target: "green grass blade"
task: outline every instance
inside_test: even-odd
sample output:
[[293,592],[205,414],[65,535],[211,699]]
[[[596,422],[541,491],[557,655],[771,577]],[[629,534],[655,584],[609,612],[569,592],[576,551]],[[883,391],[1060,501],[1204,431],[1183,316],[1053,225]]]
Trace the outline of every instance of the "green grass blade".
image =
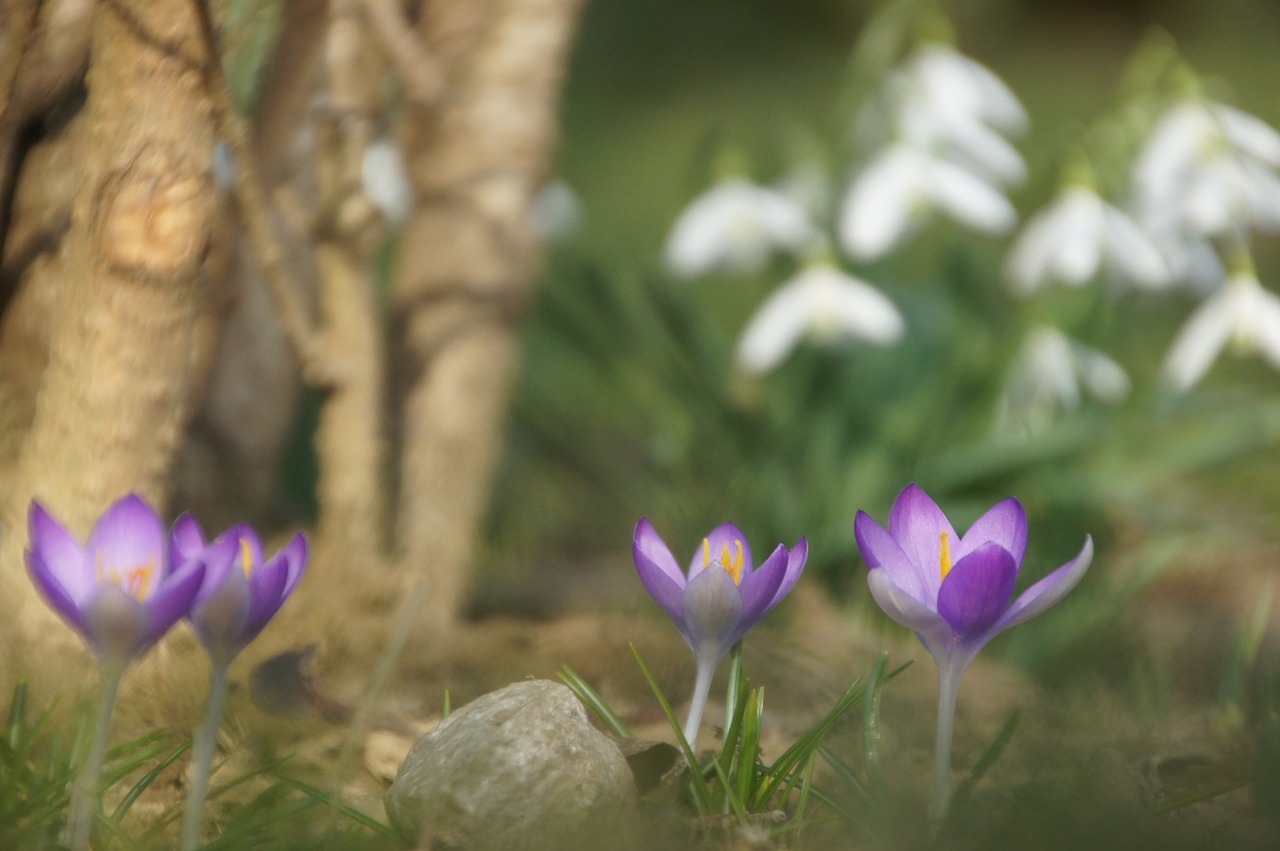
[[991,743],[984,751],[967,777],[962,780],[953,793],[949,812],[957,812],[966,804],[977,784],[994,765],[1006,749],[1020,721],[1021,709],[1017,707],[1010,715]]
[[111,816],[112,821],[118,823],[129,810],[141,794],[152,785],[162,772],[191,747],[191,742],[187,740],[179,744],[162,760],[142,777],[126,794]]
[[702,780],[696,756],[685,736],[683,730],[662,690],[633,643],[630,648],[644,677],[650,686],[676,736],[680,746],[692,771],[691,788],[699,815],[709,815],[714,811],[709,792]]
[[[800,795],[793,819],[796,824],[794,835],[796,846],[800,843],[809,796],[813,786],[813,780],[818,752],[815,750],[810,753],[803,775]],[[886,658],[883,653],[881,659]]]
[[26,737],[26,708],[28,689],[26,678],[19,678],[14,688],[9,714],[6,733],[6,740],[11,748],[17,751]]
[[629,726],[612,710],[598,693],[578,674],[566,665],[560,669],[559,678],[578,698],[581,702],[597,716],[610,732],[616,736],[627,737],[632,735]]
[[335,810],[360,825],[387,838],[399,840],[399,834],[390,826],[379,821],[371,816],[336,799],[331,795],[305,782],[286,775],[277,775],[278,780],[297,789],[318,802]]
[[[740,799],[735,794],[727,794],[726,797],[729,804],[739,821],[739,823],[745,825],[747,820],[747,815]],[[731,783],[723,768],[717,760],[712,760],[711,764],[722,788],[727,791],[731,789]]]
[[867,683],[867,699],[862,702],[862,738],[868,786],[875,800],[883,800],[884,784],[880,765],[878,748],[880,741],[879,719],[880,715],[880,698],[884,683],[883,677],[888,659],[888,652],[882,652],[870,672]]
[[757,773],[756,766],[759,754],[760,729],[764,705],[764,691],[763,687],[752,692],[747,702],[744,714],[742,740],[738,758],[736,777],[736,796],[743,806],[752,801],[757,783]]

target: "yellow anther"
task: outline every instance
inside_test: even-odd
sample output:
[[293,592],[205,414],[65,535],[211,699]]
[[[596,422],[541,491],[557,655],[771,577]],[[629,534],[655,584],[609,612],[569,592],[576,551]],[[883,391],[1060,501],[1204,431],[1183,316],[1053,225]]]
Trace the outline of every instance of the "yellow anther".
[[940,553],[939,558],[941,578],[945,579],[952,566],[948,536],[946,531],[940,532]]
[[104,564],[101,552],[95,552],[94,557],[95,574],[99,583],[110,583],[118,586],[137,601],[144,601],[149,585],[155,569],[154,558],[150,559],[143,565],[123,569],[113,566],[108,568]]
[[710,552],[709,539],[704,538],[703,545],[704,569],[709,567],[711,561]]
[[244,537],[240,539],[242,562],[242,566],[246,577],[250,577],[253,567],[251,549],[248,542]]
[[735,584],[740,584],[744,567],[744,562],[743,545],[741,541],[735,540],[736,552],[731,558],[728,545],[726,544],[723,551],[723,557],[722,562]]

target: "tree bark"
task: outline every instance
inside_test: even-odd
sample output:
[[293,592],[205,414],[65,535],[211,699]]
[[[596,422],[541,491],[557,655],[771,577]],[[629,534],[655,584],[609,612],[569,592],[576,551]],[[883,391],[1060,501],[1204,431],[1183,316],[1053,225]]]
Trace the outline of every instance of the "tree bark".
[[25,579],[22,561],[28,504],[35,497],[82,537],[105,506],[126,492],[139,491],[156,505],[165,505],[175,456],[201,386],[216,339],[216,312],[212,310],[211,281],[221,274],[226,242],[220,235],[221,206],[210,176],[214,138],[200,70],[208,58],[188,0],[104,0],[95,7],[78,183],[70,225],[55,256],[29,273],[24,286],[58,295],[58,309],[50,331],[49,359],[4,502],[6,532],[0,545],[0,598],[25,648],[28,668],[71,640]]
[[515,322],[528,299],[538,260],[538,246],[530,222],[528,207],[546,177],[556,137],[556,109],[567,52],[583,0],[432,0],[418,25],[422,43],[440,64],[445,95],[431,104],[411,103],[405,123],[405,150],[420,205],[404,234],[393,287],[396,321],[402,333],[398,343],[399,390],[403,395],[399,496],[396,529],[397,554],[403,577],[427,582],[425,618],[429,628],[444,629],[458,617],[465,599],[475,543],[501,452],[510,391],[519,363]]

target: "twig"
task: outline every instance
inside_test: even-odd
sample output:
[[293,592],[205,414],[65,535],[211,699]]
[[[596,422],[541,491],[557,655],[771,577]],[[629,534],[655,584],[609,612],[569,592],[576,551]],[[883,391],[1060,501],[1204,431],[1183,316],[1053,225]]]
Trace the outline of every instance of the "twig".
[[406,91],[410,98],[423,105],[429,104],[438,99],[444,87],[444,74],[440,64],[432,54],[426,50],[414,34],[413,29],[393,0],[360,0],[368,16],[372,30],[404,80]]
[[299,286],[286,270],[283,252],[273,232],[269,218],[269,202],[263,190],[246,123],[237,108],[222,66],[216,29],[206,0],[193,0],[201,30],[209,50],[209,60],[203,74],[216,129],[232,152],[234,162],[233,189],[251,251],[263,275],[286,334],[302,366],[304,378],[314,385],[328,383],[322,346],[313,321],[304,305]]

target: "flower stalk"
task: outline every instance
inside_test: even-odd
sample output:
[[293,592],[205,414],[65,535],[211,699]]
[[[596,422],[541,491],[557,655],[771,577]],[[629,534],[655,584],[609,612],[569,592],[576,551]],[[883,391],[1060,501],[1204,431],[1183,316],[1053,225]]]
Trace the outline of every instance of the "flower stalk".
[[196,735],[193,745],[190,784],[187,792],[180,844],[181,851],[194,851],[199,846],[203,824],[203,816],[222,713],[228,688],[229,660],[215,664],[212,672],[205,720]]
[[101,775],[110,723],[120,683],[129,660],[123,660],[103,667],[102,691],[92,741],[84,762],[80,767],[74,786],[68,823],[67,845],[74,851],[84,851],[88,848],[94,816],[98,803],[97,789]]

